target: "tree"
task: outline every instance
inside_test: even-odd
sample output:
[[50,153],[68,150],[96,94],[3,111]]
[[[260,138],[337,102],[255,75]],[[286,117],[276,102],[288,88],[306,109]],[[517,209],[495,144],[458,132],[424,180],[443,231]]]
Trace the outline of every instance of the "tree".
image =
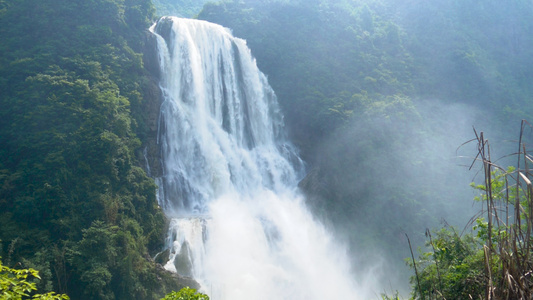
[[180,291],[176,292],[175,291],[166,295],[162,300],[209,300],[209,296],[205,295],[206,294],[199,293],[194,289],[187,287],[183,287]]
[[[30,297],[31,293],[37,290],[36,283],[31,279],[40,279],[39,272],[33,269],[16,269],[3,266],[0,259],[0,297],[3,299],[12,299],[14,300],[23,299],[23,297]],[[57,294],[54,292],[50,292],[45,294],[34,294],[32,299],[50,300],[71,299],[65,294]]]
[[10,260],[22,262],[24,268],[31,267],[40,272],[39,290],[53,290],[83,299],[159,299],[172,289],[160,289],[155,265],[149,258],[152,253],[159,250],[163,241],[165,218],[157,204],[155,183],[140,166],[140,135],[146,131],[141,114],[148,98],[144,96],[143,84],[149,81],[143,69],[142,48],[146,29],[153,20],[153,7],[150,0],[43,0],[38,3],[26,0],[9,0],[0,3],[0,105],[7,108],[0,112],[0,238],[4,243],[0,248],[0,254],[10,248]]

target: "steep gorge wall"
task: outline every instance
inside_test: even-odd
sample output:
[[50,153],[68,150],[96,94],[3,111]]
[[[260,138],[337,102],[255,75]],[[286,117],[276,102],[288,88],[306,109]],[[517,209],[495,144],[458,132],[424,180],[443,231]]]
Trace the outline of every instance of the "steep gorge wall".
[[148,31],[145,32],[145,41],[143,51],[143,62],[146,73],[147,82],[143,85],[144,95],[144,112],[143,116],[146,127],[146,135],[143,141],[142,151],[140,154],[140,160],[146,162],[143,166],[151,178],[162,176],[160,148],[157,143],[158,135],[158,129],[159,115],[162,98],[161,91],[159,86],[160,72],[159,62],[156,39],[154,35]]

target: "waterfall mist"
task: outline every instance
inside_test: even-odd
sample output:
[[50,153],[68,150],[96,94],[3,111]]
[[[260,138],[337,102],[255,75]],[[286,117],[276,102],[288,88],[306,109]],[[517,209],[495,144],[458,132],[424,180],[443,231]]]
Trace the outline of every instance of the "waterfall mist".
[[159,143],[162,153],[163,176],[156,179],[159,187],[159,203],[171,220],[168,240],[170,259],[165,267],[172,271],[195,278],[213,299],[307,299],[368,298],[372,290],[369,278],[364,291],[352,280],[350,260],[344,246],[337,243],[323,226],[314,220],[297,189],[297,183],[303,176],[303,163],[285,136],[282,117],[275,94],[258,68],[244,40],[233,37],[229,31],[221,26],[203,21],[164,17],[150,29],[157,36],[162,78],[160,84],[163,95],[160,118]]

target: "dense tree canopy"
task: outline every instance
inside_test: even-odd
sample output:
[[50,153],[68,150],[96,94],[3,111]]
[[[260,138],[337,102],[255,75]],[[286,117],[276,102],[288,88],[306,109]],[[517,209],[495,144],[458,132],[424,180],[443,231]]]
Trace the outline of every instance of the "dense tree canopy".
[[153,0],[154,5],[157,10],[157,14],[160,16],[170,16],[189,17],[193,17],[197,15],[201,10],[205,2],[213,2],[208,0]]
[[269,76],[269,81],[278,95],[287,115],[286,121],[292,130],[293,139],[302,146],[304,151],[312,151],[313,145],[342,125],[358,110],[357,100],[351,97],[355,94],[366,94],[371,99],[382,99],[387,96],[406,94],[412,90],[410,71],[412,59],[403,47],[401,33],[397,25],[390,20],[372,13],[367,5],[348,9],[344,7],[319,5],[303,1],[302,3],[286,3],[282,1],[235,1],[206,5],[199,17],[231,28],[236,36],[245,38],[257,59],[259,68]]
[[144,133],[142,122],[138,122],[143,100],[142,82],[144,74],[141,51],[144,33],[154,16],[153,4],[145,0],[47,1],[8,0],[0,3],[0,89],[2,96],[0,100],[0,143],[0,223],[1,254],[10,263],[19,263],[39,270],[43,279],[38,285],[46,291],[54,290],[81,298],[116,299],[147,299],[155,296],[157,285],[155,265],[145,258],[149,252],[159,248],[163,240],[164,218],[155,198],[155,184],[139,166],[135,153],[141,145],[138,135]]

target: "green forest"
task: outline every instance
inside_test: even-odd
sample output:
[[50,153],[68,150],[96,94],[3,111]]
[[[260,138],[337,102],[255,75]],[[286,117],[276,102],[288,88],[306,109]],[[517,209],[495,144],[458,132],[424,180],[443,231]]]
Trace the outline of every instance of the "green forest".
[[153,5],[148,1],[56,1],[41,1],[12,0],[0,2],[0,79],[1,100],[0,131],[1,146],[0,155],[0,254],[3,263],[9,267],[33,268],[39,271],[41,279],[37,286],[40,292],[56,291],[80,299],[146,299],[157,298],[179,287],[170,276],[161,270],[148,258],[160,250],[164,241],[165,218],[156,201],[156,185],[141,167],[137,155],[147,130],[143,114],[148,78],[144,69],[142,52],[147,29],[156,17]]
[[168,223],[157,202],[155,181],[147,173],[142,150],[154,142],[151,109],[158,100],[154,87],[157,75],[150,67],[152,41],[148,29],[160,16],[169,14],[206,20],[230,28],[234,35],[245,40],[277,95],[291,141],[295,144],[307,166],[307,175],[299,184],[311,209],[350,249],[356,281],[372,270],[382,275],[376,299],[530,299],[533,294],[531,242],[533,223],[533,190],[528,164],[533,163],[529,150],[533,127],[528,122],[533,112],[533,2],[524,0],[502,1],[287,0],[193,1],[177,0],[0,0],[0,262],[2,279],[13,270],[26,270],[35,278],[33,292],[66,294],[72,299],[156,299],[194,284],[167,272],[153,258],[163,250]]

